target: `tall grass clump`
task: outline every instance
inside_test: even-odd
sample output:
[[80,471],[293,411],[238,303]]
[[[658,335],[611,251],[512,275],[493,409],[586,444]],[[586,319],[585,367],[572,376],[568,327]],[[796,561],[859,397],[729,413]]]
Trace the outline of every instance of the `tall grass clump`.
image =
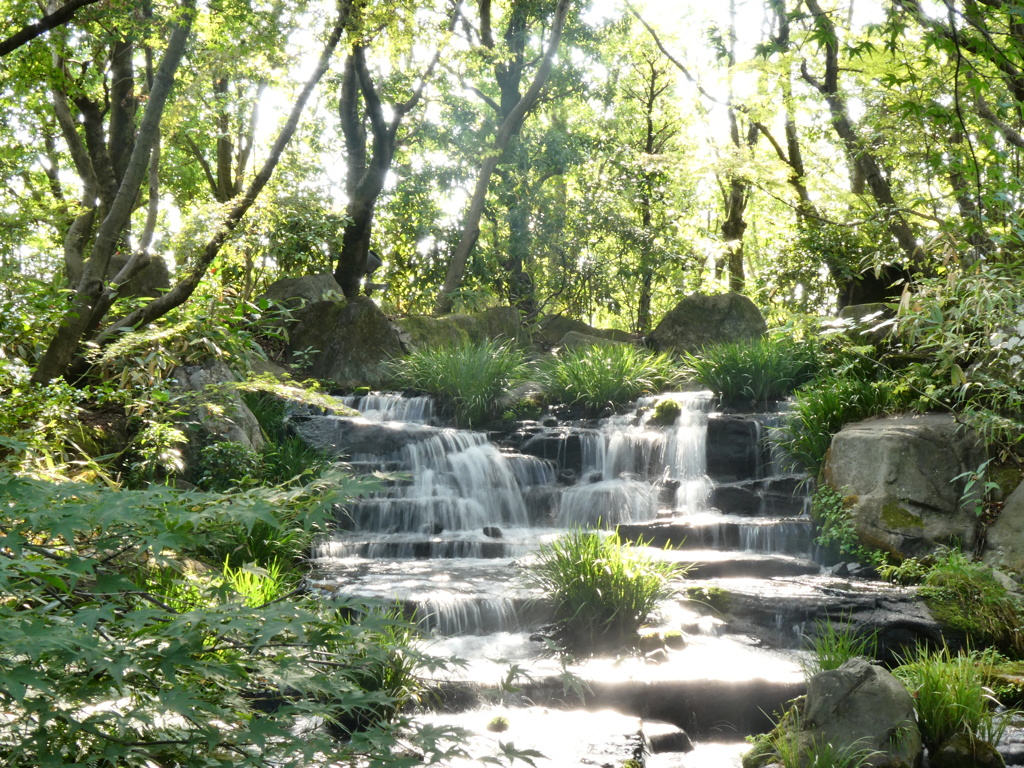
[[524,380],[528,370],[522,351],[511,344],[490,340],[482,342],[466,342],[415,351],[406,357],[392,362],[388,368],[392,381],[399,387],[419,390],[433,395],[438,398],[441,408],[453,415],[457,425],[461,427],[476,427],[497,416],[502,396],[510,389]]
[[863,633],[855,633],[842,618],[838,624],[828,620],[815,622],[814,632],[805,637],[805,644],[810,653],[810,658],[804,665],[805,675],[809,677],[819,672],[837,669],[850,660],[856,658],[872,659],[876,653],[877,645],[877,632]]
[[546,599],[553,603],[556,640],[570,652],[585,652],[631,646],[637,639],[639,630],[662,601],[677,593],[672,581],[686,570],[675,563],[657,560],[622,542],[617,533],[609,535],[576,529],[541,547],[537,561],[527,567],[527,581],[542,591]]
[[854,375],[845,375],[826,379],[820,379],[797,390],[794,408],[784,427],[780,431],[780,444],[792,461],[812,475],[819,474],[823,466],[824,458],[833,437],[845,424],[900,409],[901,401],[896,395],[891,382],[873,382]]
[[584,405],[589,410],[595,412],[606,406],[615,406],[631,402],[642,395],[659,393],[681,382],[682,373],[670,356],[624,344],[620,345],[598,345],[563,350],[558,357],[543,364],[540,373],[545,398],[550,402]]
[[893,672],[907,687],[913,696],[923,743],[932,752],[955,734],[966,735],[971,741],[998,742],[1005,728],[1008,714],[995,711],[998,703],[985,684],[985,670],[994,664],[994,650],[954,655],[946,646],[939,650],[919,653],[917,657],[896,668]]
[[711,345],[702,350],[699,355],[687,354],[684,359],[696,380],[713,391],[723,407],[762,404],[784,398],[815,375],[818,364],[813,346],[787,337],[766,336],[755,340]]

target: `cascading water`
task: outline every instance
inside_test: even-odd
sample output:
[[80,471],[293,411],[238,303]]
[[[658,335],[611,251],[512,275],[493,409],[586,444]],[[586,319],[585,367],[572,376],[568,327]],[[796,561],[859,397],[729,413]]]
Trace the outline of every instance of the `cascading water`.
[[[363,473],[383,476],[379,489],[348,504],[339,515],[339,530],[313,551],[317,583],[327,592],[401,602],[435,638],[434,649],[472,660],[465,674],[487,680],[503,674],[485,659],[500,659],[529,667],[532,675],[557,675],[557,664],[530,635],[547,619],[543,605],[525,585],[516,562],[567,528],[622,528],[655,524],[685,525],[691,545],[763,552],[782,546],[806,547],[806,525],[779,526],[775,520],[755,519],[708,506],[720,496],[708,475],[706,439],[711,398],[709,393],[664,394],[682,404],[682,413],[671,427],[651,423],[657,398],[643,399],[633,412],[592,424],[531,425],[495,445],[484,434],[430,426],[433,408],[422,398],[375,395],[346,401],[363,412],[363,418],[322,417],[296,421],[297,431],[309,440],[335,449]],[[694,634],[676,662],[660,667],[658,675],[679,679],[705,674],[717,665],[714,649],[724,642],[730,652],[729,673],[741,681],[775,669],[789,692],[800,673],[791,659],[777,659],[750,646],[713,635],[703,612],[684,601],[667,613],[674,625]],[[578,669],[590,678],[601,677],[632,685],[652,674],[641,658],[625,664],[593,658]],[[692,714],[693,723],[703,723],[704,714]]]

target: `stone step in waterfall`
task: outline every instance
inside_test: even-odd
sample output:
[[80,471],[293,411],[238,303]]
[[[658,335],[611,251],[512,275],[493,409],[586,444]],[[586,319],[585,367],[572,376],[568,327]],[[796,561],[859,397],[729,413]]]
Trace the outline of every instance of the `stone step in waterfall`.
[[[436,706],[453,711],[444,717],[478,719],[509,693],[497,684],[513,669],[524,671],[515,695],[504,702],[513,720],[530,705],[589,712],[613,709],[622,716],[684,729],[702,745],[718,739],[736,740],[769,727],[771,714],[803,689],[801,627],[845,609],[866,617],[837,583],[825,585],[815,555],[801,478],[781,471],[762,420],[714,415],[708,393],[680,393],[685,410],[673,427],[650,425],[654,399],[639,403],[636,411],[599,422],[524,425],[495,442],[483,434],[432,426],[433,411],[425,403],[403,404],[377,393],[351,406],[366,409],[362,417],[304,414],[291,420],[294,430],[310,443],[332,451],[366,474],[388,472],[376,492],[338,511],[338,531],[313,550],[314,582],[327,595],[366,597],[401,603],[430,636],[430,651],[466,659],[466,666],[437,680]],[[624,658],[595,658],[562,666],[536,632],[549,618],[544,604],[522,578],[522,566],[542,543],[574,527],[618,529],[624,539],[651,541],[650,553],[688,565],[681,598],[665,606],[660,619],[663,633],[680,635],[683,641]],[[564,685],[566,671],[578,679],[577,695]]]

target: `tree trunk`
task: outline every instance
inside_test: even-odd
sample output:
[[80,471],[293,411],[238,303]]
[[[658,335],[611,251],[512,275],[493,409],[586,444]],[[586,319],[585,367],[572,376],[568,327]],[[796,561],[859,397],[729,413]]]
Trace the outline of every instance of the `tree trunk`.
[[445,280],[435,304],[435,314],[443,314],[451,311],[455,292],[461,284],[469,257],[480,234],[480,221],[485,205],[490,179],[513,138],[519,134],[527,114],[537,102],[552,70],[571,0],[558,0],[547,45],[540,64],[527,91],[511,108],[502,122],[480,169],[471,199],[464,218],[462,230],[447,271]]
[[46,383],[63,374],[68,367],[93,315],[93,309],[101,295],[110,260],[123,236],[142,184],[147,174],[151,152],[157,140],[164,107],[174,82],[175,73],[183,56],[194,16],[195,0],[184,0],[183,22],[174,26],[168,45],[154,79],[129,162],[110,208],[97,231],[89,258],[71,304],[32,377],[33,383]]

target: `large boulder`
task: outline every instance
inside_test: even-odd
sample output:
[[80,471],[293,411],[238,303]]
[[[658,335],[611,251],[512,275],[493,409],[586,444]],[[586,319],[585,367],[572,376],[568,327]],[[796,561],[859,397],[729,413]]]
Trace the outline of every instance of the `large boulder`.
[[664,316],[650,335],[649,342],[655,350],[678,353],[697,353],[703,348],[712,344],[745,341],[760,338],[767,331],[767,324],[761,312],[749,298],[737,293],[728,293],[715,295],[693,294],[685,298]]
[[289,364],[303,369],[304,373],[315,378],[331,381],[342,387],[381,386],[386,382],[385,362],[403,355],[403,350],[397,332],[388,319],[368,296],[351,300],[323,301],[312,303],[296,312],[297,325],[291,330],[287,352]]
[[453,315],[441,317],[421,316],[410,316],[397,319],[393,323],[397,330],[403,347],[410,351],[435,348],[441,346],[457,346],[469,340],[469,334]]
[[999,516],[987,529],[985,539],[985,547],[982,557],[985,562],[997,568],[1019,574],[1024,573],[1024,482],[1006,498]]
[[468,340],[473,342],[496,341],[523,344],[530,340],[517,309],[507,306],[496,306],[472,315],[457,313],[440,317],[412,316],[398,319],[394,322],[404,346],[411,350],[463,343]]
[[873,753],[859,765],[893,768],[911,768],[918,765],[922,751],[922,738],[916,722],[913,698],[902,683],[880,666],[873,665],[862,659],[852,659],[837,669],[817,673],[808,682],[805,706],[800,722],[799,741],[802,753],[814,744],[823,745],[829,744],[838,749],[848,748]]
[[310,304],[323,301],[339,299],[343,295],[341,287],[329,272],[297,277],[279,279],[270,285],[263,297],[294,308],[303,304]]
[[232,385],[238,380],[222,360],[211,360],[201,364],[179,367],[173,372],[172,379],[178,392],[194,393],[194,404],[186,418],[185,429],[188,440],[182,451],[185,479],[195,480],[199,465],[200,450],[205,446],[217,442],[235,442],[257,452],[266,444],[259,423]]
[[843,495],[857,533],[862,542],[900,556],[920,556],[940,545],[974,546],[978,533],[978,520],[972,499],[964,497],[967,473],[976,470],[985,459],[985,451],[976,434],[961,427],[948,414],[928,414],[870,420],[847,425],[833,439],[824,467],[825,480]]

